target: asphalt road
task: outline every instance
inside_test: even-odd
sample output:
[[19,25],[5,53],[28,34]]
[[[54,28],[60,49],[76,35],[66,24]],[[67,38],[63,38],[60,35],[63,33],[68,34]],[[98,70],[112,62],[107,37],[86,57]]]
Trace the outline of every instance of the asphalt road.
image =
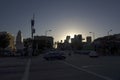
[[47,61],[42,58],[43,55],[37,56],[38,57],[26,58],[22,57],[6,58],[0,58],[0,80],[120,80],[120,56],[101,56],[97,58],[91,58],[88,56],[86,55],[74,54],[71,56],[67,56],[67,59],[65,60],[59,60]]

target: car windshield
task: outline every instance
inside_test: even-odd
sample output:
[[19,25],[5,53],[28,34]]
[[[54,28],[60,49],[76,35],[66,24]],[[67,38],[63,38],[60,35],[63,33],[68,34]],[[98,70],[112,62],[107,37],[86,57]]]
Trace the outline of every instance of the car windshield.
[[0,80],[120,80],[120,0],[0,0]]

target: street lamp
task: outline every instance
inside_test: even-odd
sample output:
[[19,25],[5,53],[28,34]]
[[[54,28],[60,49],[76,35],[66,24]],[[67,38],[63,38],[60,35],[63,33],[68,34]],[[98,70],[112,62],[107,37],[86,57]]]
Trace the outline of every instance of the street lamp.
[[93,36],[93,42],[95,38],[95,33],[93,32],[88,32],[91,33]]
[[45,36],[47,36],[47,32],[53,31],[51,30],[46,30],[45,32]]
[[109,36],[111,31],[112,31],[112,29],[107,32],[108,36],[107,34],[108,37],[108,41],[109,40]]
[[111,30],[112,32],[112,29],[107,32],[108,34],[109,37]]
[[34,44],[33,41],[34,40],[33,35],[35,32],[35,30],[34,26],[35,22],[34,17],[35,15],[33,13],[33,18],[31,20],[31,35],[32,43],[30,48],[30,52],[32,53],[29,53],[31,57],[33,53],[34,55],[34,51],[33,44]]

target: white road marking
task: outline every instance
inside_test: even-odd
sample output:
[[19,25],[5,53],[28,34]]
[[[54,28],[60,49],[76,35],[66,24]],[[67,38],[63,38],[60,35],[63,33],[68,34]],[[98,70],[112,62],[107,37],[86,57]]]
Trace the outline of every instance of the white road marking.
[[82,66],[82,68],[86,68],[93,67],[101,67],[105,65],[88,65],[86,66]]
[[22,80],[28,80],[30,67],[31,61],[31,59],[28,59],[28,60],[25,70],[24,74],[22,78]]
[[96,76],[103,79],[108,80],[113,80],[111,78],[101,75],[91,71],[84,69],[74,65],[67,62],[63,61],[65,64],[70,66],[81,71],[83,71]]

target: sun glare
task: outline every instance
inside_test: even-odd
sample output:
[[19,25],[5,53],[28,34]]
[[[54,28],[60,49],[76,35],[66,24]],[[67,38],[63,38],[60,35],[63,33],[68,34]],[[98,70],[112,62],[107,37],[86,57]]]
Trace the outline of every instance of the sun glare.
[[[59,28],[58,32],[60,32],[59,36],[56,36],[58,40],[59,41],[61,41],[62,39],[63,43],[66,38],[66,36],[70,36],[70,38],[74,38],[74,35],[77,35],[81,34],[84,38],[86,34],[87,36],[87,33],[85,27],[84,26],[86,25],[82,25],[82,22],[81,24],[76,21],[77,20],[71,20],[73,21],[69,20],[65,20],[65,21],[58,24],[57,25]],[[58,39],[58,38],[59,38],[60,39]]]
[[77,33],[71,32],[70,32],[66,35],[69,36],[71,37],[69,38],[74,38],[74,35]]
[[68,32],[64,33],[64,35],[62,39],[63,40],[67,39],[66,38],[66,36],[70,36],[70,38],[74,38],[74,35],[78,33],[75,32]]

